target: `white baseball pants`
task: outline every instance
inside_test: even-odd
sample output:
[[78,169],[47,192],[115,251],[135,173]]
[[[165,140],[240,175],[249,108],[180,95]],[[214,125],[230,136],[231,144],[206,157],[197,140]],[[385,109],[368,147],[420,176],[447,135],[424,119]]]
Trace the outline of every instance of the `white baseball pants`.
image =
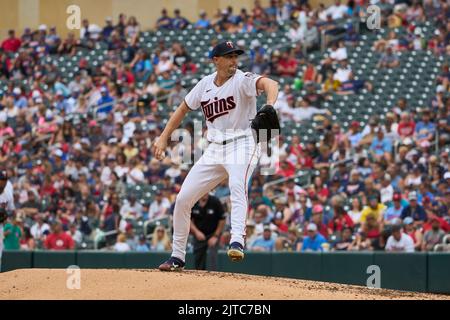
[[231,209],[231,242],[240,242],[244,247],[244,240],[248,207],[248,187],[251,176],[257,164],[261,153],[260,146],[256,144],[252,136],[246,136],[243,138],[237,139],[224,145],[214,143],[210,143],[205,152],[187,175],[176,200],[173,217],[173,226],[174,230],[173,239],[173,256],[185,261],[187,240],[190,232],[190,227],[191,209],[201,197],[212,190],[221,182],[228,177],[230,191]]

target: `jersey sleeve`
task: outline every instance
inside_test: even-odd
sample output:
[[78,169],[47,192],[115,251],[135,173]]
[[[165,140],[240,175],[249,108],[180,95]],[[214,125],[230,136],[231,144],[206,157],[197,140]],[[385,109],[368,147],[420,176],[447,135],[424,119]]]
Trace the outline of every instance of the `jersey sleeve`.
[[199,81],[195,86],[186,96],[184,100],[190,110],[197,110],[200,106],[201,99],[203,91],[203,81]]
[[252,98],[250,97],[255,97],[261,94],[262,92],[261,90],[257,90],[257,84],[260,79],[264,77],[255,73],[247,72],[243,74],[240,87],[241,89],[241,93],[247,97]]
[[7,209],[8,210],[12,211],[16,209],[15,207],[14,200],[14,193],[12,184],[8,180],[6,188],[8,196]]

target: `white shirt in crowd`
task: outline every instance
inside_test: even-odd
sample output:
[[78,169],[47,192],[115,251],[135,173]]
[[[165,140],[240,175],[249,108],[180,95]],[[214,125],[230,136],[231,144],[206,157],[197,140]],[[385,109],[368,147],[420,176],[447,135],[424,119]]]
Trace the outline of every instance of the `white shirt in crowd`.
[[101,173],[100,179],[103,184],[107,186],[111,185],[112,181],[111,177],[112,173],[112,170],[107,166],[105,167],[104,167]]
[[347,51],[346,47],[341,47],[335,50],[330,53],[330,58],[332,58],[334,60],[339,61],[347,59],[348,55],[347,56]]
[[355,224],[359,224],[361,221],[361,217],[362,213],[361,209],[360,211],[355,211],[352,210],[348,211],[348,214],[354,223]]
[[136,126],[134,122],[133,121],[129,121],[123,125],[123,136],[122,143],[128,143],[128,142],[133,136],[135,129],[136,131]]
[[323,109],[319,109],[315,107],[309,106],[308,107],[304,107],[296,108],[292,110],[293,120],[297,122],[298,122],[311,119],[315,114],[325,114],[327,110]]
[[132,185],[145,182],[145,177],[143,171],[137,167],[134,167],[127,175],[127,184],[132,184]]
[[394,189],[392,185],[390,183],[387,187],[383,188],[380,189],[381,201],[382,203],[386,203],[392,201],[394,192]]
[[300,25],[297,29],[293,28],[290,28],[288,32],[288,38],[293,42],[298,42],[303,40],[304,38],[304,31],[302,27]]
[[166,198],[162,198],[161,202],[154,200],[151,204],[149,208],[148,217],[149,220],[153,219],[158,218],[162,215],[163,211],[166,210],[170,209],[171,205],[170,201]]
[[143,208],[143,207],[139,202],[135,201],[134,205],[130,205],[129,201],[125,201],[125,202],[121,208],[120,213],[120,214],[124,219],[129,218],[138,218],[142,216]]
[[129,245],[127,243],[121,242],[117,242],[114,246],[114,251],[119,252],[126,252],[131,250]]
[[82,237],[83,239],[82,233],[78,230],[76,230],[75,233],[72,234],[70,231],[67,231],[66,233],[71,236],[74,241],[78,244],[82,242]]
[[334,75],[334,80],[338,80],[340,83],[348,81],[350,79],[350,75],[352,71],[350,67],[348,65],[347,68],[345,68],[339,67]]
[[117,175],[120,179],[121,178],[126,174],[129,172],[129,168],[127,166],[123,166],[117,165],[114,169],[114,171]]
[[402,232],[402,234],[400,239],[398,242],[392,235],[388,238],[387,243],[385,249],[386,251],[405,252],[414,252],[414,243],[412,238],[408,235]]
[[338,5],[340,6],[334,5],[330,6],[327,10],[326,8],[326,15],[332,14],[331,15],[333,20],[340,19],[344,17],[344,14],[346,14],[348,10],[348,8],[346,5],[342,4]]
[[37,223],[36,223],[31,227],[30,232],[33,238],[37,240],[41,238],[44,234],[46,231],[50,231],[50,226],[46,223],[42,223],[44,224],[40,225]]

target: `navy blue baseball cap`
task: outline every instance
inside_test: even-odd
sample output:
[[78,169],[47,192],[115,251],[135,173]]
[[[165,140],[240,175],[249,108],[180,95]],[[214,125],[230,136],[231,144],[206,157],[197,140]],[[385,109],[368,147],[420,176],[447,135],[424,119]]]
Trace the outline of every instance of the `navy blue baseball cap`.
[[223,56],[231,53],[235,53],[239,55],[244,54],[243,50],[238,48],[233,42],[229,41],[225,41],[218,44],[214,47],[210,54],[211,58]]
[[7,180],[8,178],[6,170],[0,170],[0,180]]

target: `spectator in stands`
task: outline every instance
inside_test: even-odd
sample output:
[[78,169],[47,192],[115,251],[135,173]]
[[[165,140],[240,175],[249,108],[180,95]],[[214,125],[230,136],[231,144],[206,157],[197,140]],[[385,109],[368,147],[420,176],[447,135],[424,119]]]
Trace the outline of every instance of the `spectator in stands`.
[[185,17],[181,16],[181,13],[179,9],[175,9],[174,12],[175,17],[172,20],[172,28],[178,30],[182,30],[186,28],[190,23]]
[[415,131],[415,126],[416,126],[415,122],[411,119],[409,112],[406,112],[406,111],[401,113],[400,121],[398,127],[398,134],[402,140],[408,137],[412,137]]
[[102,32],[102,38],[105,39],[109,38],[111,34],[114,29],[112,17],[107,17],[105,20],[106,25],[103,27]]
[[319,44],[319,31],[315,23],[315,20],[311,19],[308,19],[307,24],[306,30],[304,32],[304,42],[303,40],[304,45],[308,50],[318,48]]
[[350,125],[349,130],[347,133],[347,139],[349,140],[351,148],[352,147],[353,148],[357,147],[362,138],[362,134],[360,131],[360,123],[357,121],[352,121]]
[[[386,210],[386,206],[383,204],[379,202],[379,197],[375,194],[369,194],[368,199],[367,197],[368,204],[369,205],[365,206],[362,212],[361,217],[361,222],[364,223],[369,215],[373,215],[376,221],[381,221],[382,218],[385,210]],[[366,189],[366,193],[367,195],[367,191]]]
[[408,106],[407,99],[404,97],[402,97],[397,100],[396,104],[392,110],[397,116],[398,117],[400,117],[402,113],[407,111],[408,110]]
[[172,20],[168,15],[167,10],[164,8],[161,12],[161,17],[159,18],[158,19],[156,23],[156,29],[160,29],[158,30],[165,29],[173,29]]
[[407,217],[403,220],[404,232],[409,236],[410,236],[414,243],[414,247],[415,251],[421,251],[422,250],[423,240],[423,235],[420,229],[421,228],[416,228],[414,225],[414,221],[411,217]]
[[6,250],[20,250],[20,240],[22,236],[22,230],[20,226],[22,222],[21,218],[17,216],[14,216],[9,219],[9,222],[6,222],[3,227],[3,248]]
[[36,242],[32,236],[30,232],[30,228],[26,227],[23,227],[23,232],[22,236],[20,240],[20,250],[35,250],[36,248]]
[[313,63],[309,62],[308,62],[304,71],[302,81],[303,79],[303,83],[306,85],[313,83],[317,83],[318,75],[317,69],[316,68]]
[[366,233],[362,230],[357,233],[356,234],[354,239],[348,250],[355,251],[364,251],[371,250],[372,248],[372,243],[371,239],[368,238]]
[[275,250],[275,241],[272,237],[272,231],[269,225],[265,225],[263,229],[263,233],[261,237],[257,238],[252,244],[251,250],[256,251],[263,251],[270,252]]
[[184,98],[187,94],[187,91],[182,87],[181,82],[180,80],[176,80],[175,86],[171,91],[168,97],[167,104],[170,106],[176,106],[180,105]]
[[385,137],[382,128],[378,127],[375,129],[376,135],[373,139],[370,147],[370,151],[373,157],[378,161],[379,161],[384,158],[387,161],[391,161],[392,156],[391,154],[393,149],[392,142],[391,140]]
[[362,230],[368,239],[372,241],[372,240],[377,239],[380,235],[382,230],[382,226],[374,213],[370,213],[370,214],[366,216],[365,222],[362,223]]
[[362,211],[362,204],[360,199],[357,195],[350,200],[350,209],[348,212],[349,217],[351,218],[356,228],[361,225],[361,220],[360,222]]
[[315,107],[310,105],[310,101],[305,97],[306,98],[299,97],[297,101],[298,103],[298,107],[293,110],[292,111],[292,119],[296,122],[300,122],[305,120],[309,120],[316,114],[330,114],[330,111],[326,109],[319,109]]
[[132,250],[126,241],[126,235],[122,233],[119,233],[117,236],[117,241],[114,245],[113,250],[117,252],[128,252]]
[[56,27],[51,27],[49,33],[45,38],[45,44],[47,45],[49,54],[56,54],[59,47],[61,43],[61,39],[60,38],[57,34],[56,31]]
[[132,17],[129,17],[127,24],[124,31],[125,35],[125,37],[129,40],[135,39],[139,34],[140,30],[140,28],[139,24],[134,16],[130,16]]
[[163,197],[163,195],[161,191],[157,191],[155,195],[155,198],[151,204],[149,208],[148,216],[149,220],[157,219],[158,218],[162,218],[168,215],[168,209],[169,211],[171,205],[168,199]]
[[385,211],[383,216],[383,220],[384,224],[392,224],[397,219],[401,218],[401,215],[404,208],[402,204],[401,203],[401,193],[397,192],[393,194],[392,202],[393,200],[393,205],[388,207]]
[[306,229],[307,229],[307,234],[308,234],[304,239],[302,245],[301,251],[304,252],[315,251],[313,252],[320,251],[320,252],[324,251],[324,248],[327,248],[328,243],[325,237],[318,232],[318,230],[317,226],[313,223],[309,223]]
[[331,203],[334,214],[333,218],[329,221],[328,226],[329,230],[329,234],[334,234],[340,236],[344,229],[348,228],[352,229],[354,227],[354,223],[351,217],[347,213],[343,206],[344,199],[341,196],[337,195],[331,198]]
[[440,223],[438,219],[432,217],[431,222],[431,226],[432,226],[431,230],[426,231],[424,235],[422,247],[422,251],[433,251],[434,248],[436,244],[442,243],[442,240],[445,235],[445,233],[440,227]]
[[296,42],[303,41],[304,39],[304,30],[300,25],[298,21],[293,21],[289,30],[288,31],[287,35],[291,42]]
[[162,74],[158,77],[157,82],[160,89],[161,94],[169,94],[172,89],[173,89],[175,85],[175,81],[174,78],[172,78],[169,70],[165,70],[167,71],[162,72]]
[[8,38],[3,41],[1,45],[1,49],[2,48],[4,52],[10,52],[14,53],[18,51],[21,46],[22,43],[20,39],[15,36],[15,30],[12,30],[12,29],[8,31]]
[[79,229],[78,231],[78,225],[75,223],[71,223],[73,224],[70,224],[69,228],[66,232],[73,240],[75,244],[75,247],[73,248],[79,248],[81,247],[82,239],[82,234]]
[[335,3],[329,7],[324,11],[325,15],[331,15],[332,19],[334,20],[338,20],[344,18],[348,16],[348,8],[346,5],[342,4],[340,0],[335,0]]
[[406,11],[406,15],[405,17],[407,21],[411,23],[412,22],[418,23],[419,22],[424,22],[426,18],[424,12],[423,8],[422,3],[416,0],[414,0],[411,5]]
[[344,60],[341,60],[335,74],[334,73],[333,79],[339,81],[340,85],[341,84],[350,80],[352,71],[351,67],[348,63],[347,59],[342,59]]
[[424,206],[422,206],[418,204],[417,193],[413,191],[408,194],[409,205],[404,208],[401,215],[401,218],[404,219],[407,217],[411,217],[415,220],[415,225],[420,224],[421,224],[426,221],[427,218],[426,213],[423,207]]
[[156,227],[153,233],[151,245],[151,251],[163,252],[172,250],[171,249],[171,243],[168,235],[166,230],[163,226],[160,226]]
[[377,66],[379,68],[395,68],[399,66],[400,65],[400,61],[397,55],[393,52],[393,48],[390,46],[388,46],[383,54],[380,59]]
[[142,236],[139,236],[139,241],[135,248],[135,251],[138,252],[150,252],[150,248],[146,238],[144,235],[140,235]]
[[278,63],[277,69],[277,73],[281,76],[284,76],[291,77],[295,76],[297,72],[298,64],[297,60],[293,56],[292,51],[284,51]]
[[358,43],[360,39],[359,35],[356,33],[354,28],[352,24],[349,24],[347,28],[346,34],[345,34],[344,38],[344,42],[346,46],[357,46]]
[[120,214],[123,219],[137,219],[142,218],[143,212],[143,207],[140,203],[135,200],[137,200],[135,195],[129,195],[127,200],[122,206],[120,210]]
[[312,211],[312,215],[310,221],[310,222],[314,223],[316,227],[318,232],[326,239],[328,239],[328,228],[325,222],[324,211],[323,205],[317,204],[313,206]]
[[73,239],[70,234],[63,232],[61,221],[55,220],[52,225],[52,231],[46,238],[44,244],[45,249],[52,250],[71,250],[75,248],[75,243]]
[[436,128],[435,124],[430,121],[431,114],[431,110],[425,109],[422,113],[422,121],[417,122],[416,126],[415,127],[415,131],[414,138],[416,145],[420,145],[421,143],[425,141],[432,142],[435,134]]
[[325,101],[325,96],[320,93],[318,93],[316,89],[316,85],[312,82],[310,81],[309,83],[305,83],[306,93],[303,97],[313,106],[314,106],[318,108],[322,107],[323,102]]
[[250,67],[250,71],[257,74],[268,74],[269,72],[269,63],[265,60],[264,56],[259,53],[256,53],[254,60],[251,65]]
[[385,250],[391,252],[414,252],[414,243],[410,236],[409,236],[403,232],[402,227],[401,225],[394,225],[392,228],[392,235],[388,238]]
[[337,239],[332,245],[332,251],[347,251],[350,249],[353,242],[352,235],[352,229],[348,227],[344,227],[343,231],[341,236],[337,238]]
[[355,80],[354,77],[353,73],[351,73],[348,81],[342,82],[340,85],[339,90],[337,93],[341,95],[354,94],[358,94],[361,90],[365,88],[366,89],[370,92],[373,88],[371,83],[367,81],[363,80]]
[[44,241],[46,236],[50,231],[50,227],[44,220],[44,218],[43,214],[39,213],[34,216],[34,220],[37,222],[31,227],[30,232],[33,237],[37,242],[39,241],[43,242]]
[[200,17],[194,25],[195,28],[198,29],[207,29],[211,27],[211,23],[210,19],[207,18],[207,13],[205,12],[207,11],[201,10],[199,14],[199,18]]

